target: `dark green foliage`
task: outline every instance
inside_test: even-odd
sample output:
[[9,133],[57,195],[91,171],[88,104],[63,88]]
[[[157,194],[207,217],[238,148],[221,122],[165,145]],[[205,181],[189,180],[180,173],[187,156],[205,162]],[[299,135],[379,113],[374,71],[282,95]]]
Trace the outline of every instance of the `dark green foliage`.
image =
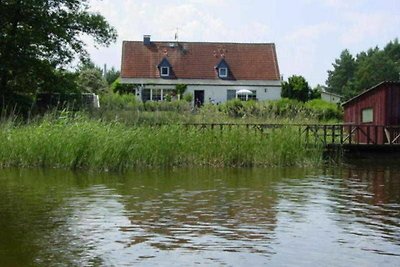
[[321,97],[321,93],[323,92],[323,88],[322,86],[318,84],[317,86],[310,91],[310,100],[315,99],[320,99]]
[[80,91],[87,93],[92,93],[99,94],[104,93],[107,89],[108,87],[107,82],[103,77],[101,71],[100,71],[96,68],[85,68],[81,70],[80,69],[77,81]]
[[106,71],[105,78],[108,84],[109,85],[110,85],[119,78],[120,74],[119,70],[118,72],[113,66],[111,69]]
[[328,86],[328,90],[335,93],[343,96],[348,89],[345,88],[351,83],[355,73],[356,67],[356,62],[354,58],[347,49],[341,52],[340,59],[336,59],[333,65],[334,69],[333,71],[328,71],[328,79],[326,82]]
[[283,82],[282,85],[282,91],[281,96],[284,98],[295,99],[304,102],[308,101],[310,99],[311,89],[304,77],[300,76],[294,75],[288,78],[288,82]]
[[328,78],[326,82],[328,87],[328,91],[344,96],[345,100],[350,98],[367,89],[383,81],[395,81],[399,80],[400,66],[400,45],[397,38],[387,44],[384,49],[380,49],[377,47],[369,49],[365,52],[358,53],[355,58],[350,54],[348,50],[344,50],[341,54],[339,59],[336,59],[333,65],[333,70],[328,71]]
[[128,84],[122,83],[120,82],[120,78],[117,78],[111,85],[110,87],[113,93],[125,94],[134,93],[135,91],[135,89],[137,89],[139,85],[133,84]]
[[181,95],[182,97],[187,88],[187,85],[185,84],[177,84],[175,87],[175,92],[178,96],[178,99],[180,99]]
[[[77,57],[88,58],[82,36],[87,35],[91,36],[97,44],[108,45],[116,39],[116,31],[105,20],[103,16],[89,11],[89,0],[31,0],[27,1],[19,0],[2,0],[0,6],[0,95],[3,99],[16,99],[15,94],[30,94],[38,92],[59,92],[63,88],[59,86],[66,77],[62,75],[63,69]],[[11,104],[2,102],[2,106]]]

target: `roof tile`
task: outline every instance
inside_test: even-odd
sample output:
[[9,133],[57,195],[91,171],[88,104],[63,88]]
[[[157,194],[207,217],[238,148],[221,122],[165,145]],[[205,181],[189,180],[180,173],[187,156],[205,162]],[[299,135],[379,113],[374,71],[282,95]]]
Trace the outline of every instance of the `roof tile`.
[[[123,41],[121,71],[121,77],[126,78],[160,78],[157,66],[165,56],[170,63],[175,74],[176,78],[189,79],[219,79],[214,67],[224,58],[229,66],[233,79],[240,80],[280,80],[279,68],[276,56],[275,45],[270,43],[255,44],[243,43],[218,43],[196,42],[153,42],[147,46],[140,41]],[[174,44],[173,48],[170,44]]]

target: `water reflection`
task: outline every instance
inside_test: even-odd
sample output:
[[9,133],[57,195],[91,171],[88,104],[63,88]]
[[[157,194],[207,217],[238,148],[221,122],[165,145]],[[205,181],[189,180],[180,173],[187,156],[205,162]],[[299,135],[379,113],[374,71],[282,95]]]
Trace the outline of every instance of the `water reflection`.
[[[381,238],[399,246],[400,242],[400,169],[396,166],[370,166],[362,164],[341,169],[340,174],[343,179],[331,189],[330,199],[334,203],[332,213],[339,216],[335,219],[346,233],[368,238],[370,242],[374,242],[378,243]],[[363,249],[373,251],[380,254],[400,256],[398,248],[382,250],[378,245],[369,244],[364,245]]]
[[361,165],[353,165],[340,168],[315,169],[215,169],[138,171],[123,175],[76,173],[62,171],[0,170],[0,266],[50,266],[54,265],[81,266],[130,266],[135,265],[156,266],[221,265],[233,266],[252,265],[304,266],[319,265],[350,266],[371,266],[400,263],[400,227],[400,171],[395,167],[368,167]]

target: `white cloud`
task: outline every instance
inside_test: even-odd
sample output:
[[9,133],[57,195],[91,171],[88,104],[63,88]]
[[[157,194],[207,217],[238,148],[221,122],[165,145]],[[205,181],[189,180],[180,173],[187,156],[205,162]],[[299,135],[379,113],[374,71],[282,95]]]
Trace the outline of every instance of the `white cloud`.
[[[305,76],[311,84],[322,83],[326,78],[326,70],[344,47],[357,52],[393,39],[398,36],[400,17],[396,15],[395,10],[399,3],[394,0],[383,1],[379,5],[371,0],[303,0],[297,4],[299,11],[285,17],[282,12],[292,7],[291,1],[277,1],[273,3],[259,0],[250,3],[239,0],[224,1],[220,0],[171,0],[167,2],[156,0],[91,0],[92,10],[100,12],[105,17],[107,21],[117,29],[119,36],[117,42],[109,48],[94,49],[91,45],[88,49],[95,63],[99,65],[106,64],[119,68],[121,57],[121,46],[123,40],[141,40],[144,34],[152,34],[152,40],[166,41],[173,40],[177,27],[180,41],[258,42],[274,42],[277,46],[278,58],[281,72],[287,76],[293,74],[299,74]],[[296,28],[292,25],[301,25]]]
[[[321,1],[327,6],[339,9],[348,9],[355,6],[362,4],[366,1],[364,0],[326,0]],[[322,0],[318,0],[320,1]]]
[[341,40],[344,45],[350,45],[358,43],[368,39],[376,39],[386,33],[394,30],[398,28],[400,21],[399,17],[390,16],[384,13],[367,13],[353,12],[349,12],[344,15],[348,22],[341,36]]
[[320,38],[324,35],[328,34],[336,30],[336,26],[333,25],[329,23],[323,23],[319,24],[311,25],[299,28],[286,36],[287,41],[307,41],[314,40]]

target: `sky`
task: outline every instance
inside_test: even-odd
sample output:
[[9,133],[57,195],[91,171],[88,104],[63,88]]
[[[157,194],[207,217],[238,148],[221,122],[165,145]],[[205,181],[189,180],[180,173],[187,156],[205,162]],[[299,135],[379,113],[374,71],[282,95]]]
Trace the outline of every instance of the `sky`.
[[303,75],[312,87],[318,84],[324,85],[328,76],[327,71],[333,69],[332,64],[344,49],[348,49],[353,55],[376,46],[382,48],[390,41],[400,37],[400,0],[246,0],[188,0],[184,1],[174,0],[163,1],[159,0],[90,0],[91,11],[101,13],[111,25],[115,27],[118,33],[118,41],[107,48],[93,45],[93,41],[87,39],[87,48],[93,61],[100,66],[107,64],[107,68],[114,67],[119,70],[121,63],[121,49],[123,40],[142,41],[145,34],[150,34],[153,41],[172,41],[177,32],[179,41],[269,43],[275,43],[280,71],[285,81],[292,75]]

